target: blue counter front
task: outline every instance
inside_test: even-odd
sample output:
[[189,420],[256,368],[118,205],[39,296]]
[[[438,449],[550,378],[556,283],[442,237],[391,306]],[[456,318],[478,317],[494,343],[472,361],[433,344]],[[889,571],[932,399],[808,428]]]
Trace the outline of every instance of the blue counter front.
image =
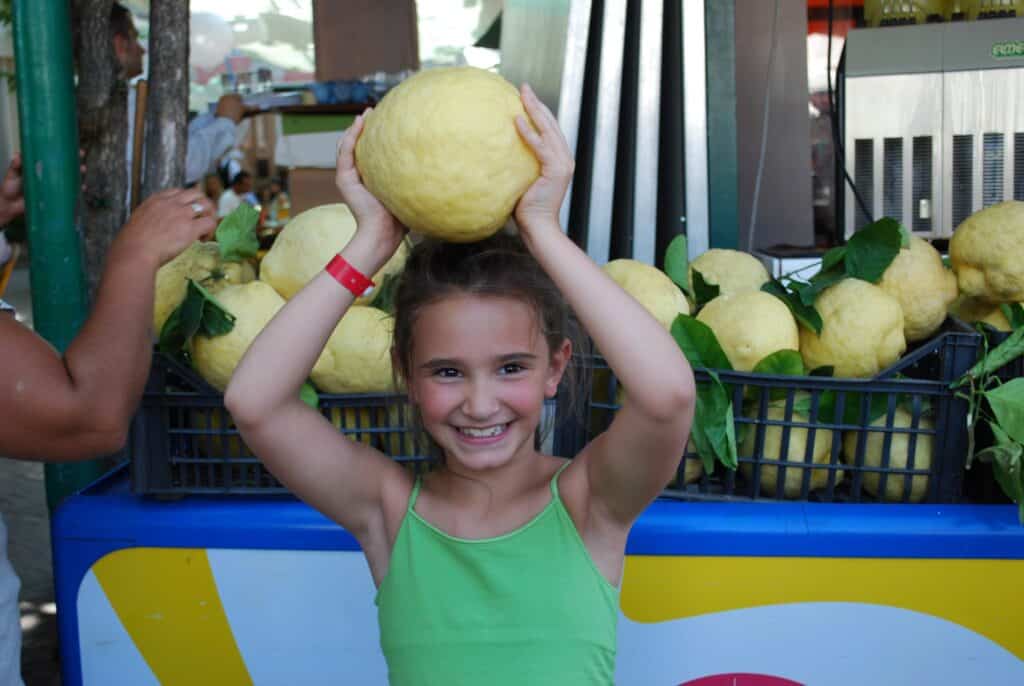
[[[1024,533],[1011,506],[837,505],[798,503],[717,504],[658,501],[639,519],[629,539],[621,602],[617,685],[624,686],[834,684],[1024,684]],[[64,686],[186,686],[387,684],[385,666],[379,647],[372,578],[353,537],[303,504],[289,497],[189,497],[170,502],[132,496],[125,475],[117,473],[69,500],[55,513],[53,535]]]

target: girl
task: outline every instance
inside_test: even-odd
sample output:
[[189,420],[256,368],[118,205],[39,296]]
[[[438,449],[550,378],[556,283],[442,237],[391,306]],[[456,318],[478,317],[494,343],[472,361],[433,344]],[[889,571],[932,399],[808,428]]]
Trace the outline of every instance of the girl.
[[[318,275],[280,311],[249,348],[227,389],[225,402],[245,440],[285,486],[351,532],[363,547],[376,586],[381,642],[392,684],[613,684],[619,582],[630,525],[674,475],[691,427],[695,393],[691,368],[667,332],[567,238],[556,219],[575,165],[555,118],[526,85],[521,97],[536,130],[520,116],[515,126],[541,162],[541,175],[515,207],[522,243],[501,237],[471,245],[446,245],[426,240],[416,247],[403,276],[397,300],[394,360],[423,426],[442,457],[442,467],[419,479],[370,446],[344,438],[326,419],[299,399],[299,390],[335,326],[367,281],[396,250],[406,231],[362,185],[352,155],[364,120],[357,117],[338,148],[337,186],[359,223],[355,236],[332,263],[333,272]],[[565,330],[568,314],[563,294],[630,395],[609,428],[571,461],[538,453],[533,442],[545,399],[554,396],[573,352]]]

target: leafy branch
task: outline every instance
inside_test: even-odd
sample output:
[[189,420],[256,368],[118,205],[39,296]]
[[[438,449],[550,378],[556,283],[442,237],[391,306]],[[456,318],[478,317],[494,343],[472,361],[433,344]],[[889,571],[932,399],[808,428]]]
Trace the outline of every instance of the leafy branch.
[[[998,371],[1024,354],[1024,319],[1012,311],[1008,317],[1014,327],[1010,336],[990,350],[986,341],[982,359],[950,386],[958,390],[956,395],[968,403],[967,421],[968,443],[967,469],[975,458],[992,464],[995,479],[1009,499],[1017,504],[1020,524],[1024,525],[1024,378],[1015,378],[1004,383],[997,375]],[[981,423],[986,423],[993,435],[994,444],[975,453],[976,443],[975,431]]]

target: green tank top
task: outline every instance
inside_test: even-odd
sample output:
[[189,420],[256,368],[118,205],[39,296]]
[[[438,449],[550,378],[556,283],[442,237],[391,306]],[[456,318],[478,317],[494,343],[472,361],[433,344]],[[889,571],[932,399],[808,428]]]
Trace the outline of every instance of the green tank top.
[[391,686],[453,686],[466,685],[597,686],[614,684],[619,591],[597,570],[558,493],[557,480],[565,464],[551,481],[552,500],[543,511],[519,529],[495,538],[468,540],[450,536],[420,517],[414,509],[421,482],[417,479],[392,552],[389,570],[376,596],[382,649],[387,662]]

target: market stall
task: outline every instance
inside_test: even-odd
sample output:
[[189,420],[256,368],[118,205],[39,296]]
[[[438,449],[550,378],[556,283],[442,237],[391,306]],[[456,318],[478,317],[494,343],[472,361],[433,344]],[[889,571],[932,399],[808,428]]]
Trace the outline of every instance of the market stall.
[[[563,30],[559,115],[582,160],[572,202],[565,207],[571,235],[658,319],[652,300],[670,303],[666,324],[694,366],[705,411],[671,485],[634,525],[628,543],[619,606],[617,684],[940,684],[1024,682],[1024,531],[1012,489],[986,471],[987,489],[964,482],[969,453],[1000,447],[999,422],[1020,411],[991,393],[1021,374],[1009,358],[980,372],[976,365],[1007,336],[1020,343],[1024,312],[1009,296],[984,311],[947,313],[969,293],[930,245],[895,222],[868,223],[799,278],[738,249],[735,135],[716,118],[729,89],[708,81],[706,27],[721,27],[724,3],[686,3],[681,15],[627,9],[608,2],[593,23],[580,21],[583,3],[574,3],[553,22]],[[292,296],[355,232],[351,213],[322,207],[334,193],[331,165],[338,131],[350,124],[351,108],[318,104],[268,115],[276,163],[291,168],[293,213],[332,212],[329,220],[293,219],[256,269],[236,226],[177,262],[173,287],[157,287],[160,348],[130,439],[131,461],[64,501],[53,520],[53,543],[65,685],[386,683],[372,579],[355,537],[289,494],[244,444],[222,402],[228,375],[271,311]],[[338,366],[311,377],[312,403],[342,432],[417,470],[428,468],[389,384],[388,339],[374,334],[347,353],[387,381],[356,388],[335,384],[354,376]],[[580,417],[567,414],[563,397],[549,403],[546,415],[558,421],[546,449],[570,457],[605,428],[622,401],[621,388],[599,358],[587,358],[595,382]],[[597,73],[576,47],[620,44],[632,58],[661,53],[662,42],[679,53],[689,86],[667,79],[663,93],[640,67],[623,81],[621,63]],[[900,295],[932,282],[947,287],[937,306],[901,305]],[[205,295],[189,279],[220,298],[236,322],[204,325]],[[190,299],[196,315],[187,336],[166,326]],[[998,317],[1008,330],[985,339],[969,323]],[[954,269],[975,269],[975,252],[948,250]],[[917,250],[926,264],[900,276],[895,261]],[[389,304],[377,293],[359,303],[382,321]],[[842,302],[815,310],[815,298],[833,285]],[[721,312],[723,301],[750,297],[742,312]],[[989,221],[978,220],[973,245],[987,243]],[[649,285],[633,291],[626,284],[645,268]],[[968,433],[983,416],[993,435]],[[510,2],[509,17],[538,10]],[[614,82],[612,91],[589,88],[599,77]],[[623,279],[610,264],[629,260]],[[644,137],[652,123],[665,139]],[[843,332],[828,340],[822,326]],[[667,287],[666,298],[645,297]]]

